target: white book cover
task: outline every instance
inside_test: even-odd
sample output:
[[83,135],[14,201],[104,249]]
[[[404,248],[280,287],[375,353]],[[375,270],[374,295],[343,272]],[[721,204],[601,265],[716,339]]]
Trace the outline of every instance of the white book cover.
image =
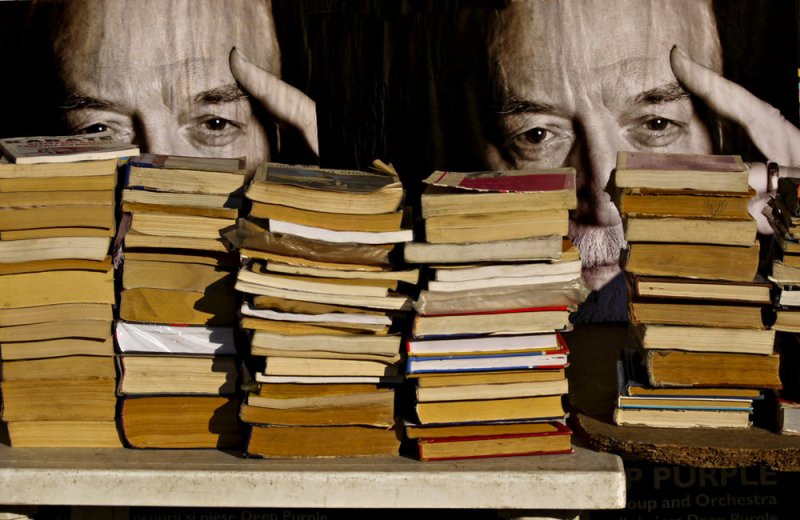
[[177,326],[133,323],[118,321],[116,327],[116,336],[120,351],[124,353],[154,353],[177,354],[218,355],[237,354],[233,327]]
[[270,219],[269,224],[270,231],[277,233],[284,233],[319,240],[336,243],[386,244],[413,241],[413,229],[403,229],[395,231],[370,232],[366,231],[338,231],[277,220]]

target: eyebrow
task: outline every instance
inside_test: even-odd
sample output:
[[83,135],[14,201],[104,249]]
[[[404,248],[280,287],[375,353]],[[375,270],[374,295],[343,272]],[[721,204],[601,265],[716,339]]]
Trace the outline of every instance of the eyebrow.
[[537,113],[552,112],[554,107],[546,103],[539,102],[517,98],[513,96],[509,96],[495,103],[494,110],[497,114],[502,114]]
[[642,92],[635,96],[634,103],[639,104],[663,104],[673,102],[690,96],[690,93],[683,88],[679,83],[676,82],[661,86]]
[[107,108],[112,106],[112,103],[106,100],[95,98],[88,96],[76,94],[67,94],[60,107],[61,109],[69,111],[74,110],[88,109]]
[[229,84],[204,91],[194,96],[193,103],[198,104],[219,104],[235,102],[249,97],[237,84]]

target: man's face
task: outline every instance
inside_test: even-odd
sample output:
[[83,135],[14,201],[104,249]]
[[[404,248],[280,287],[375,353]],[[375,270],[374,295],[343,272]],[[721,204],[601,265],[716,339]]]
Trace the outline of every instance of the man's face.
[[267,121],[260,121],[255,115],[249,99],[238,87],[229,69],[228,54],[234,45],[255,63],[277,75],[279,66],[277,42],[268,2],[247,0],[135,0],[106,0],[77,2],[68,6],[63,25],[55,46],[66,91],[65,116],[71,132],[92,132],[110,128],[119,139],[137,143],[143,151],[152,153],[217,157],[246,157],[249,170],[270,157]]
[[696,60],[715,69],[720,69],[719,47],[713,16],[707,4],[696,0],[674,1],[616,0],[542,1],[516,1],[502,13],[490,49],[495,90],[492,136],[487,137],[484,155],[488,168],[513,169],[574,166],[578,173],[578,208],[571,217],[570,238],[580,247],[586,280],[593,289],[599,289],[619,273],[619,252],[625,245],[619,213],[604,190],[616,161],[616,151],[637,151],[711,153],[712,147],[707,128],[698,116],[691,98],[677,83],[669,63],[669,51],[675,43]]

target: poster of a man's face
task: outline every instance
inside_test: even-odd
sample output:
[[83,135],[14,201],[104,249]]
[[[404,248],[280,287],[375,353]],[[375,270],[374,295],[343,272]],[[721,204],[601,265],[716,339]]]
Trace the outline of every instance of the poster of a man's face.
[[[79,0],[56,4],[50,37],[56,74],[63,88],[59,109],[68,131],[78,133],[110,128],[119,138],[138,143],[144,151],[197,156],[246,157],[251,170],[261,161],[310,162],[341,168],[363,168],[376,157],[394,163],[411,193],[419,190],[420,180],[434,169],[497,170],[573,166],[578,174],[578,209],[571,214],[570,237],[581,249],[586,283],[611,299],[598,299],[593,319],[626,319],[618,262],[625,245],[619,214],[605,190],[619,150],[642,150],[666,152],[741,153],[745,150],[720,148],[721,127],[740,125],[760,152],[745,160],[775,160],[791,166],[799,162],[762,142],[784,143],[769,132],[791,135],[791,131],[762,115],[772,110],[719,75],[746,77],[760,63],[742,58],[760,53],[741,42],[779,42],[786,54],[771,61],[789,72],[766,77],[794,78],[796,65],[796,28],[791,19],[778,30],[768,24],[785,18],[786,9],[766,2],[737,2],[741,20],[719,16],[721,3],[710,0],[492,0],[419,5],[339,0],[321,3],[310,0]],[[779,107],[796,121],[796,83],[770,84],[790,94],[793,104]],[[309,80],[300,90],[280,77],[286,69],[301,70]],[[297,157],[281,153],[290,137],[299,138],[308,153]],[[764,22],[747,14],[781,11]],[[731,38],[731,28],[757,36]],[[0,130],[14,136],[13,124],[6,123]],[[756,131],[750,121],[777,130]]]

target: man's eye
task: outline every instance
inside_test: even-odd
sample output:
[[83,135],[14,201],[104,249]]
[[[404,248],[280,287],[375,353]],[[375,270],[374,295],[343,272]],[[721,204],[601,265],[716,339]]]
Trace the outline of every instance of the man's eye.
[[648,130],[655,131],[663,131],[667,129],[673,123],[669,119],[663,118],[654,118],[645,122],[644,125]]
[[76,131],[75,134],[88,134],[104,132],[108,131],[109,127],[105,124],[101,123],[97,123],[87,126]]
[[534,144],[539,144],[543,142],[548,139],[549,131],[545,129],[540,127],[536,127],[525,132],[522,136],[527,142]]
[[686,125],[678,121],[660,116],[649,116],[639,120],[629,127],[627,131],[628,141],[638,149],[657,148],[668,146],[672,144],[686,133]]
[[223,118],[215,117],[206,120],[202,123],[205,128],[211,131],[218,132],[225,130],[232,123],[228,120]]

